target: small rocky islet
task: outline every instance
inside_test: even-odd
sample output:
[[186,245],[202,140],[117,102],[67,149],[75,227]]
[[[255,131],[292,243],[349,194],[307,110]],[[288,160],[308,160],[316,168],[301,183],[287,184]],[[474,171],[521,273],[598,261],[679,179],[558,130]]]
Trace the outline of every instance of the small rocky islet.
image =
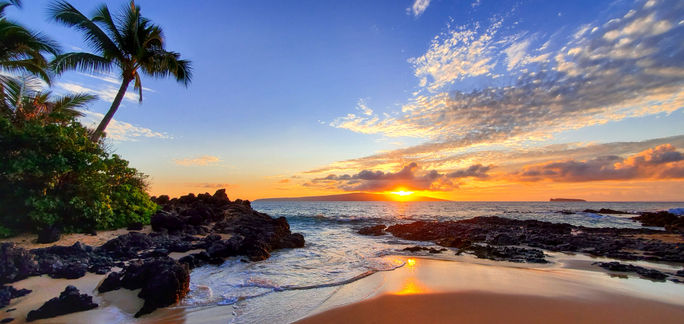
[[[266,260],[273,250],[285,248],[299,248],[304,246],[304,238],[302,234],[291,232],[287,220],[283,217],[277,218],[255,211],[248,200],[229,201],[224,188],[213,194],[193,194],[171,199],[167,196],[152,197],[161,209],[151,217],[152,232],[148,234],[134,231],[119,236],[98,247],[89,246],[78,242],[70,246],[54,246],[29,250],[17,246],[13,243],[0,243],[0,308],[7,306],[11,300],[31,292],[27,290],[17,290],[8,284],[33,276],[47,275],[53,278],[76,279],[85,276],[86,272],[108,275],[98,288],[100,293],[123,288],[141,290],[138,296],[144,300],[144,306],[134,315],[137,317],[176,303],[188,293],[190,269],[207,264],[220,264],[228,257],[243,256],[245,262]],[[75,312],[94,308],[92,298],[68,287],[61,295],[47,302],[39,309],[31,312],[27,321],[66,314],[56,313],[52,310]],[[173,252],[194,252],[177,260],[168,256]],[[141,230],[143,224],[130,224],[129,229]],[[65,302],[74,304],[74,307],[55,307]],[[122,268],[117,272],[112,272],[113,267]]]

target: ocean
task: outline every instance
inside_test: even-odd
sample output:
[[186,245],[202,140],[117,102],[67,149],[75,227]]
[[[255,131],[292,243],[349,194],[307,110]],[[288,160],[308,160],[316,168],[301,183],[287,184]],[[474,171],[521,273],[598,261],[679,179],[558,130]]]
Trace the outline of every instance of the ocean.
[[[241,323],[269,322],[289,322],[302,317],[333,296],[339,287],[379,271],[389,271],[404,266],[403,262],[385,256],[406,254],[401,249],[410,246],[431,246],[430,242],[417,242],[401,240],[389,235],[375,237],[363,236],[356,233],[359,228],[370,225],[403,223],[421,220],[458,220],[481,216],[497,216],[518,219],[532,219],[591,227],[641,228],[640,224],[632,221],[629,215],[603,215],[581,212],[586,209],[606,208],[630,212],[667,210],[684,207],[683,202],[448,202],[334,202],[256,201],[251,204],[254,209],[276,217],[286,217],[293,232],[303,233],[306,241],[305,248],[274,251],[270,259],[259,262],[245,262],[239,257],[229,259],[221,266],[203,266],[192,271],[189,296],[180,305],[185,308],[230,307],[226,312],[232,314],[232,322]],[[448,259],[453,258],[453,253],[445,252],[431,257]],[[558,212],[568,210],[571,214]],[[358,294],[373,294],[369,291]]]

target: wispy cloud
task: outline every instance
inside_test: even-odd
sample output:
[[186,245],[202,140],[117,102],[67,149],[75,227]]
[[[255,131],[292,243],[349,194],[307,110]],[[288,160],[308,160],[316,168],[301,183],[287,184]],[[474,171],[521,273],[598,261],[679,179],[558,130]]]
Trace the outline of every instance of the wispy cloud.
[[[61,89],[69,93],[85,93],[92,94],[96,95],[99,99],[109,102],[113,101],[118,91],[118,87],[111,85],[101,85],[96,87],[86,86],[78,83],[70,82],[59,82],[55,84],[55,88]],[[127,91],[124,96],[124,99],[133,102],[138,102],[138,94],[131,91]]]
[[[151,129],[135,125],[114,119],[112,119],[107,127],[105,131],[106,135],[106,138],[118,141],[136,141],[141,138],[153,138],[168,139],[172,138],[168,134],[151,130]],[[82,111],[85,116],[80,118],[80,122],[89,127],[95,128],[103,118],[105,114],[89,111]]]
[[420,16],[428,7],[430,4],[430,0],[415,0],[412,6],[406,9],[408,14],[410,14],[416,17]]
[[[451,159],[451,163],[460,163],[456,156],[488,146],[518,147],[525,143],[541,143],[559,132],[630,118],[662,113],[669,114],[684,107],[684,68],[680,65],[684,60],[684,25],[680,22],[684,12],[684,2],[667,0],[640,5],[617,17],[581,26],[565,39],[560,39],[557,32],[550,38],[522,33],[506,35],[504,21],[498,18],[486,29],[476,26],[452,28],[436,37],[425,54],[411,60],[420,86],[414,97],[398,111],[390,115],[366,114],[351,114],[333,120],[332,126],[366,134],[379,134],[389,137],[408,136],[425,139],[422,144],[363,158],[363,166],[399,164],[411,161]],[[492,85],[474,90],[460,90],[464,82],[474,78],[488,78]],[[510,82],[495,81],[502,72]]]
[[215,164],[221,161],[221,159],[215,156],[207,155],[196,157],[190,158],[178,159],[174,159],[175,164],[183,166],[206,166],[210,165]]

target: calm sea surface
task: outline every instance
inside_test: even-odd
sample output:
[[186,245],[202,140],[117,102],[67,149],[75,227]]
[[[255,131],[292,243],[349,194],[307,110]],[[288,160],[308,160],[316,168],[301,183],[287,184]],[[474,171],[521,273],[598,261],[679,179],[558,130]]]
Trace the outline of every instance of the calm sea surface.
[[[276,217],[283,216],[287,218],[293,232],[299,232],[305,236],[306,244],[304,248],[275,251],[267,261],[250,263],[242,262],[240,258],[229,259],[221,266],[206,266],[195,269],[191,276],[191,292],[184,302],[184,306],[229,306],[236,322],[260,322],[273,316],[273,312],[284,312],[292,316],[291,306],[276,306],[272,309],[265,309],[260,297],[276,293],[311,291],[304,300],[297,304],[298,310],[303,313],[325,300],[325,289],[313,289],[335,287],[356,280],[377,271],[391,270],[404,265],[381,257],[395,253],[407,246],[431,244],[405,241],[388,235],[377,237],[361,236],[355,232],[363,226],[378,224],[390,224],[420,220],[453,220],[466,219],[478,216],[498,216],[519,219],[533,219],[593,227],[642,227],[629,219],[630,215],[601,215],[583,212],[581,210],[607,208],[629,212],[666,210],[684,207],[684,203],[575,202],[571,203],[549,202],[313,202],[291,202],[257,201],[252,204],[254,209]],[[576,213],[568,215],[558,211],[571,211]]]

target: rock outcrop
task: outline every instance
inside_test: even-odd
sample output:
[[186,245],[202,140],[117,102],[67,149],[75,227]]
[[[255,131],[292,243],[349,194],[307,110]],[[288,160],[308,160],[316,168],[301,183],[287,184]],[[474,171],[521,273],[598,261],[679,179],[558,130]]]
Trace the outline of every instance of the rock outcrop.
[[35,320],[49,318],[66,314],[89,310],[98,307],[98,304],[92,302],[92,296],[85,294],[81,294],[77,288],[73,286],[67,286],[65,290],[59,296],[49,300],[43,305],[39,309],[30,311],[27,315],[26,321],[30,322]]
[[134,315],[137,317],[147,314],[158,308],[169,306],[177,302],[186,295],[189,289],[189,282],[190,278],[188,265],[180,263],[168,257],[161,257],[152,259],[131,261],[121,272],[114,272],[109,274],[97,290],[100,292],[105,292],[122,288],[133,290],[136,289],[141,289],[138,296],[145,300],[144,306]]
[[656,212],[643,212],[638,216],[631,219],[640,222],[644,226],[664,227],[668,231],[673,232],[684,233],[684,216],[676,215],[667,211],[660,211]]
[[496,246],[526,245],[530,247],[553,251],[576,252],[627,260],[639,260],[684,262],[684,244],[668,242],[649,238],[649,234],[662,234],[662,231],[643,229],[593,228],[531,220],[517,220],[498,217],[477,217],[472,219],[457,221],[433,222],[420,221],[407,224],[399,224],[388,227],[386,231],[399,238],[418,241],[432,241],[441,246],[458,248],[477,254],[476,249],[470,248],[475,243]]

